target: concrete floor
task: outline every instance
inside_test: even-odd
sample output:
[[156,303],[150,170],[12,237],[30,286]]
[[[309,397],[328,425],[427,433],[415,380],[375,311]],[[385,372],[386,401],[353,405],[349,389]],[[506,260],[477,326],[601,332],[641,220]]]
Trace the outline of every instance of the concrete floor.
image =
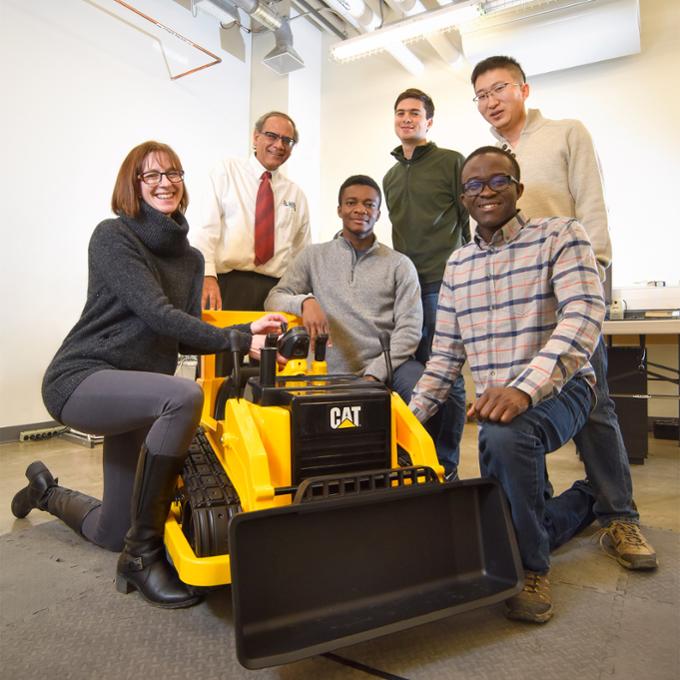
[[[596,525],[555,553],[551,575],[556,616],[547,626],[524,625],[504,620],[501,605],[471,612],[337,651],[340,657],[364,664],[368,671],[355,669],[321,656],[266,671],[246,671],[235,662],[228,599],[218,591],[201,606],[171,614],[148,606],[134,596],[121,597],[111,585],[116,556],[87,544],[57,523],[37,529],[44,543],[43,556],[21,551],[27,528],[53,520],[49,514],[33,511],[23,520],[14,519],[9,508],[12,496],[24,483],[24,468],[35,459],[43,460],[63,484],[96,496],[101,493],[101,446],[90,449],[60,437],[47,441],[0,445],[0,533],[4,541],[0,555],[0,596],[5,593],[4,613],[0,614],[0,648],[7,677],[41,678],[50,664],[57,663],[53,677],[106,679],[134,674],[162,675],[166,678],[279,678],[283,680],[378,677],[416,680],[517,679],[617,679],[673,680],[680,677],[680,614],[678,589],[680,521],[680,449],[677,442],[650,439],[650,454],[644,466],[632,466],[635,494],[645,531],[659,547],[660,569],[655,574],[629,573],[599,550]],[[571,444],[548,457],[551,478],[558,493],[584,474]],[[463,441],[461,478],[478,477],[475,426],[467,426]],[[183,644],[205,650],[199,656],[172,651],[178,646],[167,637],[172,629],[181,629]],[[115,641],[92,657],[82,651],[103,638]],[[102,614],[93,620],[81,620],[83,606]],[[59,565],[65,565],[72,576],[65,580]],[[55,649],[70,650],[55,662]]]

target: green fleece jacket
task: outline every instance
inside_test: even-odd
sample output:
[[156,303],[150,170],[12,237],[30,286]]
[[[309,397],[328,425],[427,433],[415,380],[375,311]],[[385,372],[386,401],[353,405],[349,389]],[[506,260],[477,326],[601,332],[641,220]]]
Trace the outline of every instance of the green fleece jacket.
[[383,188],[392,228],[393,248],[407,256],[414,262],[421,283],[426,284],[441,281],[447,260],[451,252],[470,241],[469,217],[461,202],[460,172],[465,157],[456,151],[440,148],[432,142],[416,148],[411,159],[405,159],[401,145],[391,152],[398,162],[388,171],[383,180]]

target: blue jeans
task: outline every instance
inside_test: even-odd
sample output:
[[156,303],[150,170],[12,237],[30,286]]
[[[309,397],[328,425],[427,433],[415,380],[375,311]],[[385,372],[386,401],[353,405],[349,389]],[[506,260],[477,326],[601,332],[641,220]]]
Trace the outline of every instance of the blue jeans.
[[639,515],[633,506],[631,476],[628,456],[622,437],[613,401],[609,395],[607,379],[607,352],[602,336],[590,360],[596,375],[597,383],[595,390],[597,402],[586,424],[573,439],[582,458],[588,480],[594,491],[596,498],[594,510],[599,523],[604,526],[614,519],[622,519],[635,522],[639,521]]
[[[460,374],[452,386],[447,399],[441,410],[442,416],[434,422],[439,424],[440,429],[435,439],[439,461],[444,467],[447,474],[456,470],[460,459],[460,444],[466,419],[466,400],[464,377]],[[423,308],[423,331],[421,341],[414,357],[424,365],[429,358],[435,331],[437,306],[441,281],[421,284],[421,297]]]
[[588,488],[583,482],[555,498],[545,499],[545,455],[557,449],[574,437],[587,420],[592,401],[592,391],[584,379],[574,378],[568,382],[558,396],[542,401],[507,424],[484,422],[479,427],[479,453],[481,475],[498,479],[508,499],[524,568],[539,573],[546,573],[550,566],[550,550],[565,542],[591,521],[592,495],[582,489]]
[[[450,412],[445,406],[423,424],[425,429],[433,439],[439,462],[443,465],[447,474],[456,470],[457,464],[457,457],[454,465],[451,461],[452,450],[451,446],[452,434],[456,426],[446,420]],[[413,389],[424,371],[424,365],[420,362],[412,359],[402,363],[394,372],[392,389],[399,394],[404,401],[408,404],[411,398]]]

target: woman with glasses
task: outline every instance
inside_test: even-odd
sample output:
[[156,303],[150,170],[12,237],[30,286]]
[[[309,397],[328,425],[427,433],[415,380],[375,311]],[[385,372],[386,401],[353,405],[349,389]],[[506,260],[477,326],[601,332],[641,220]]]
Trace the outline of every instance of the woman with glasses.
[[203,354],[236,349],[247,351],[257,333],[256,345],[267,332],[280,332],[282,316],[271,313],[248,325],[219,328],[200,321],[204,258],[187,242],[188,226],[184,213],[189,202],[180,161],[171,147],[151,140],[133,148],[122,164],[113,190],[112,208],[117,217],[102,221],[90,239],[88,292],[81,318],[67,336],[47,370],[43,382],[43,398],[48,411],[57,420],[82,432],[104,435],[103,460],[104,493],[102,501],[60,486],[42,461],[35,461],[25,472],[30,483],[15,495],[11,509],[16,517],[25,517],[33,507],[50,512],[90,541],[111,551],[122,551],[117,567],[116,586],[121,593],[136,589],[153,605],[170,608],[191,606],[201,599],[180,581],[165,556],[163,531],[177,479],[200,418],[203,396],[196,382],[175,376],[178,353]]

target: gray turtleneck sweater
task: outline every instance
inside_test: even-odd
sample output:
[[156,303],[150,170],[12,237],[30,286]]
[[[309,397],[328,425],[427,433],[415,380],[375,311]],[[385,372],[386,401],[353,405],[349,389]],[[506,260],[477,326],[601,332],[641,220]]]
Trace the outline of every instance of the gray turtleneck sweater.
[[[88,292],[82,315],[68,335],[47,369],[42,386],[43,400],[52,417],[58,420],[64,405],[77,386],[89,375],[103,369],[146,371],[171,375],[176,369],[178,352],[201,354],[227,350],[230,346],[227,331],[202,322],[200,306],[204,267],[202,254],[187,243],[188,223],[180,212],[168,217],[142,202],[142,210],[137,219],[122,215],[118,218],[105,220],[96,227],[89,244]],[[230,327],[249,334],[249,325],[238,325]]]

